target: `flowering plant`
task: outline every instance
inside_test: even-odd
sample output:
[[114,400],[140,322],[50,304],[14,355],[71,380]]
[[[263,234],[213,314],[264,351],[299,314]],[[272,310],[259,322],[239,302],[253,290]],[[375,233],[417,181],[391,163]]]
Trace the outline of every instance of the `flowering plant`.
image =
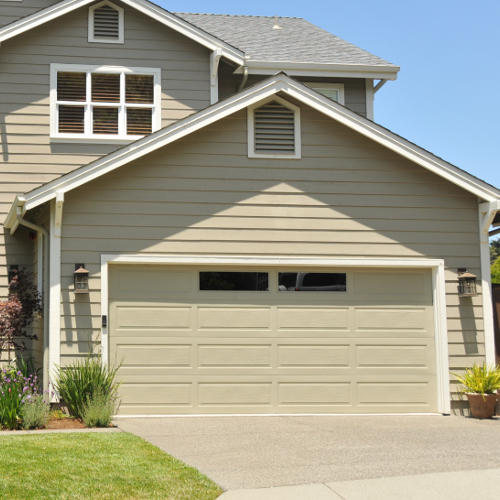
[[18,353],[27,349],[27,342],[37,338],[30,329],[36,314],[40,312],[42,308],[41,297],[33,281],[33,275],[24,269],[20,269],[15,272],[13,279],[9,282],[9,295],[7,300],[0,302],[0,352],[7,352],[8,361],[11,362],[13,353]]
[[39,393],[37,375],[32,375],[24,376],[22,372],[11,366],[0,371],[0,427],[5,427],[9,429],[14,429],[18,428],[21,418],[21,409],[23,404]]

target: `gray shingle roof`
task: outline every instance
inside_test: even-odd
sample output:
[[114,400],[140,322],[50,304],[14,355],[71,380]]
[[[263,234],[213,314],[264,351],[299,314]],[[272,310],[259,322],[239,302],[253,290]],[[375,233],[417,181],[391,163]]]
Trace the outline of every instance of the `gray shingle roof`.
[[275,18],[270,17],[189,13],[173,13],[178,16],[245,52],[251,61],[308,63],[362,65],[393,67],[397,70],[396,66],[360,48],[355,46],[301,18],[293,18],[285,17],[279,18],[279,25],[282,29],[273,29]]

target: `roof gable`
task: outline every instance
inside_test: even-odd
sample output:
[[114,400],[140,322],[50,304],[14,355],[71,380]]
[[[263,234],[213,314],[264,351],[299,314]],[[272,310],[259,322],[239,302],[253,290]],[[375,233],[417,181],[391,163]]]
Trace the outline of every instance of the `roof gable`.
[[13,227],[18,208],[23,213],[129,163],[230,115],[279,93],[286,94],[337,121],[342,124],[466,190],[488,202],[500,200],[500,191],[492,186],[369,120],[281,73],[270,78],[244,91],[124,147],[91,163],[39,187],[23,196],[17,197],[5,222],[7,228]]
[[[180,33],[213,51],[219,51],[221,55],[238,64],[243,64],[245,60],[243,52],[224,41],[183,19],[147,0],[119,0],[129,6],[172,29]],[[79,8],[91,4],[96,0],[64,0],[0,28],[0,44],[5,41],[52,20],[56,19]]]

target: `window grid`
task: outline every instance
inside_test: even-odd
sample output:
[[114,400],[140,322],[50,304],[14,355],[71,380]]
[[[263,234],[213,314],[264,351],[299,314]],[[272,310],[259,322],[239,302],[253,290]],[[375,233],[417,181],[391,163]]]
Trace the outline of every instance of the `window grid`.
[[[127,68],[97,68],[83,69],[75,64],[74,68],[68,65],[63,68],[56,68],[54,76],[55,80],[52,84],[52,88],[55,94],[52,136],[61,138],[104,139],[137,139],[160,128],[159,119],[161,98],[159,88],[159,70],[135,68],[133,71]],[[120,93],[118,101],[93,101],[92,96],[92,74],[120,74]],[[58,81],[60,73],[86,73],[85,82],[86,86],[85,95],[85,101],[59,99],[58,92]],[[142,76],[152,78],[152,90],[153,102],[126,102],[126,75]],[[61,106],[80,108],[84,108],[84,133],[60,131],[59,119]],[[113,108],[118,110],[118,133],[94,133],[94,112],[95,108]],[[133,133],[129,134],[127,130],[127,109],[133,109],[150,112],[151,117],[142,124],[131,120],[131,128],[136,131],[141,130],[143,134]],[[136,112],[134,115],[136,119],[141,114]]]

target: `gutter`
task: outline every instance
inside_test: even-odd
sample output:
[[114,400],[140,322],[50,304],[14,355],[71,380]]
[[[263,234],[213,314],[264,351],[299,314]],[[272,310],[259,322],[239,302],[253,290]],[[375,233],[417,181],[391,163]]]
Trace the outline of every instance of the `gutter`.
[[38,238],[42,238],[43,243],[42,247],[42,255],[36,257],[43,262],[42,271],[42,290],[39,290],[42,296],[43,312],[43,355],[42,370],[43,390],[48,392],[49,386],[49,369],[48,365],[49,353],[49,337],[48,333],[49,321],[49,283],[48,279],[49,261],[49,233],[45,228],[23,218],[24,212],[24,199],[18,197],[13,205],[14,211],[11,209],[4,226],[9,227],[12,235],[19,226],[23,226],[36,232]]

